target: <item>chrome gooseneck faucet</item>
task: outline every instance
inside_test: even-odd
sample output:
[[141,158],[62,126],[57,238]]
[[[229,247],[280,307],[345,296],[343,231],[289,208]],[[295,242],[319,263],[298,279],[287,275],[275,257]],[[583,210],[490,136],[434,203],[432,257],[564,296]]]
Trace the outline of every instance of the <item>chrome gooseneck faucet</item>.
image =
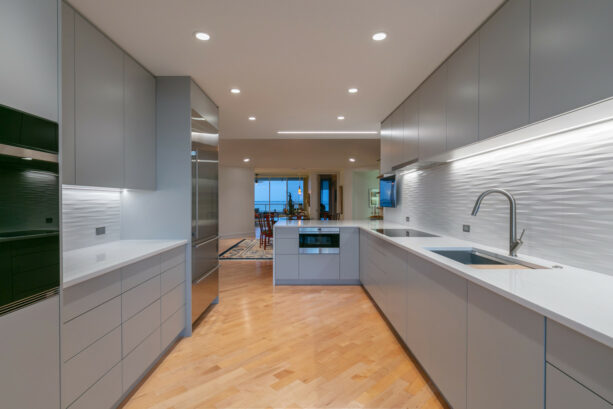
[[509,255],[515,257],[519,248],[521,247],[523,243],[522,239],[526,230],[524,228],[518,240],[516,234],[516,202],[514,197],[506,190],[494,188],[496,189],[490,189],[484,192],[478,197],[471,214],[473,216],[477,215],[482,202],[485,197],[493,193],[498,193],[504,196],[508,199],[510,206],[510,221],[509,244]]

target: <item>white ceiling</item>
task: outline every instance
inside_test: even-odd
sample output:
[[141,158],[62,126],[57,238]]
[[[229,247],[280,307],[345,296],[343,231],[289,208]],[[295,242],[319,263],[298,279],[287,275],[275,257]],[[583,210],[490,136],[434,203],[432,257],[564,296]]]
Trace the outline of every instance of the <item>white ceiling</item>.
[[[190,75],[220,107],[221,138],[278,138],[277,130],[345,130],[378,131],[380,122],[438,65],[501,4],[503,0],[172,0],[70,0],[71,4],[156,75]],[[387,31],[388,39],[376,43],[370,37],[377,31]],[[197,41],[193,35],[197,30],[211,34],[211,41]],[[241,95],[230,95],[230,87],[241,88]],[[348,87],[359,87],[359,94],[348,95]],[[338,114],[347,117],[343,122],[336,120]],[[247,120],[250,115],[257,116],[256,122]]]

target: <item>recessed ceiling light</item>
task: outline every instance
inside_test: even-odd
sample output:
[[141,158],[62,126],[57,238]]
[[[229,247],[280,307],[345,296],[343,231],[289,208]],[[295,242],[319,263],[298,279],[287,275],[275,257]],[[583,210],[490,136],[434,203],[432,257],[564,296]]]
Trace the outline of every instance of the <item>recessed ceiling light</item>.
[[356,159],[354,158],[349,158],[349,161],[352,162],[356,162]]
[[197,39],[203,41],[207,41],[211,38],[209,34],[202,32],[197,32],[194,34]]
[[250,116],[248,119],[251,121],[255,121],[256,119],[256,117],[254,116]]
[[373,33],[372,39],[376,41],[381,41],[385,39],[386,39],[387,35],[385,32],[378,32],[374,34]]
[[341,115],[336,117],[338,118],[336,119],[340,120],[344,120],[345,118],[345,117]]
[[354,94],[358,92],[358,89],[356,88],[349,88],[348,91],[350,94]]
[[251,159],[249,158],[245,158],[244,157],[243,162],[248,163],[246,162],[250,162]]
[[240,89],[236,88],[232,88],[231,90],[230,88],[230,92],[233,94],[239,94],[241,92]]
[[380,132],[374,131],[277,131],[278,134],[377,134]]

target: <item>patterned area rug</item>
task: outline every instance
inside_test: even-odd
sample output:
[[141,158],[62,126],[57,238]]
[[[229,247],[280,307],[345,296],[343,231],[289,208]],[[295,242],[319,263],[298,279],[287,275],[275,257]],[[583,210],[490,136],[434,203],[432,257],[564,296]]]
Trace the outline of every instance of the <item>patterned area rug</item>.
[[259,239],[252,240],[248,239],[243,239],[225,251],[220,254],[219,258],[222,259],[247,260],[273,260],[273,253],[272,246],[268,246],[265,251],[263,245],[260,249],[259,243]]

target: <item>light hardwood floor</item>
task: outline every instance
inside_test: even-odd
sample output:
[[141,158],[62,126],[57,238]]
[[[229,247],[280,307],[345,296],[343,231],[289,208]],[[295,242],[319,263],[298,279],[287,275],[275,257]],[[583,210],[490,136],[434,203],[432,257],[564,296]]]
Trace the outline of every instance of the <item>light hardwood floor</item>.
[[195,329],[192,337],[181,340],[171,352],[125,404],[124,408],[171,408],[176,409],[199,408],[420,408],[427,409],[444,408],[385,323],[360,286],[283,286],[272,288],[272,261],[223,261],[220,274],[220,302]]

